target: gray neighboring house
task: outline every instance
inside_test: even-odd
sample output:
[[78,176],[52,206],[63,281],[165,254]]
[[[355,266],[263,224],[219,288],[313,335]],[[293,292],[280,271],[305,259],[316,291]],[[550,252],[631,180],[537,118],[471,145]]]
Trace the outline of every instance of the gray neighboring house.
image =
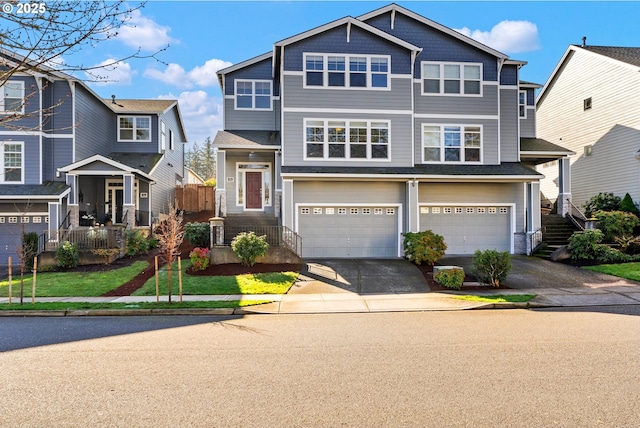
[[[39,233],[45,239],[55,239],[58,230],[111,222],[132,228],[148,229],[167,208],[167,203],[173,196],[176,184],[181,184],[184,176],[184,145],[186,138],[177,100],[146,100],[102,99],[81,81],[52,69],[44,69],[38,74],[27,71],[16,73],[1,87],[0,114],[17,115],[17,120],[0,125],[0,161],[3,169],[0,173],[0,265],[6,265],[9,256],[16,260],[22,230]],[[2,67],[15,67],[17,55],[4,52]]]
[[256,218],[256,214],[272,217],[302,237],[302,257],[402,257],[402,233],[429,229],[444,236],[450,254],[470,254],[481,248],[528,254],[541,242],[539,183],[543,176],[535,170],[535,165],[563,158],[569,151],[536,137],[535,91],[540,85],[520,81],[519,72],[525,64],[398,5],[392,4],[357,17],[345,17],[274,43],[269,52],[217,72],[224,97],[224,128],[213,141],[217,151],[217,206],[221,216]]
[[637,105],[640,94],[640,47],[591,46],[585,44],[569,46],[565,52],[538,96],[536,103],[539,135],[549,141],[560,144],[574,153],[563,161],[540,165],[537,170],[546,176],[541,183],[541,190],[546,197],[552,200],[560,197],[560,206],[572,203],[581,209],[592,196],[602,192],[611,192],[622,197],[628,192],[637,204],[640,199],[640,110]]

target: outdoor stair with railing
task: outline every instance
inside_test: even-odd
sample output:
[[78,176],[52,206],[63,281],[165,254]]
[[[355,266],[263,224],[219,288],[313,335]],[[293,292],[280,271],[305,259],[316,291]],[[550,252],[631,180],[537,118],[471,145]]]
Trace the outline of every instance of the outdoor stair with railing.
[[543,244],[540,249],[533,254],[542,258],[547,258],[557,249],[567,244],[572,234],[580,229],[568,219],[556,214],[541,215],[543,235]]
[[284,226],[279,225],[278,218],[271,215],[260,213],[244,213],[242,214],[229,214],[224,220],[224,245],[230,245],[234,237],[240,233],[252,231],[258,235],[266,235],[268,244],[274,246],[282,246],[287,248],[300,257],[302,253],[302,240],[295,232]]

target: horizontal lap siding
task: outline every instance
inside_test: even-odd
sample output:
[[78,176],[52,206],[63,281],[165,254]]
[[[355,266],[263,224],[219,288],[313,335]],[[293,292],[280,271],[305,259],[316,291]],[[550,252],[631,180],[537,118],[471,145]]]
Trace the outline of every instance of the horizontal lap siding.
[[224,120],[225,124],[225,130],[263,130],[272,131],[280,129],[280,100],[273,100],[273,110],[267,111],[235,110],[235,99],[225,98],[224,105],[225,116]]
[[498,85],[483,85],[483,96],[455,96],[433,95],[422,95],[422,84],[419,82],[414,83],[415,101],[415,108],[416,114],[422,114],[441,115],[445,114],[453,116],[459,115],[494,116],[498,115]]
[[525,230],[524,219],[524,184],[519,183],[420,183],[419,192],[419,203],[434,204],[449,204],[454,208],[456,203],[461,204],[491,204],[502,205],[515,203],[516,232],[521,232]]
[[76,153],[75,162],[97,154],[108,155],[112,150],[111,144],[104,144],[107,142],[116,142],[117,124],[114,113],[110,109],[81,86],[77,84],[75,93],[76,99],[76,126],[75,130],[76,138]]
[[346,203],[371,204],[379,204],[404,203],[405,197],[406,184],[398,182],[347,182],[343,181],[339,182],[329,181],[295,181],[293,187],[295,203]]
[[[570,54],[543,98],[538,101],[537,122],[538,136],[577,153],[571,157],[572,195],[574,204],[580,207],[591,197],[600,192],[611,192],[622,197],[628,191],[635,201],[640,200],[639,161],[634,157],[640,148],[640,110],[637,105],[640,94],[638,71],[579,49]],[[541,185],[541,191],[548,197],[554,199],[557,195],[557,166],[550,168],[538,168],[546,176]],[[584,111],[583,100],[592,97],[592,109]],[[584,157],[584,145],[592,145],[592,156]]]
[[[349,113],[350,114],[320,113],[313,113],[285,113],[284,118],[284,125],[283,164],[288,166],[297,165],[320,166],[412,166],[411,149],[411,115],[395,115],[391,113],[383,115],[377,114]],[[390,132],[389,145],[391,161],[355,161],[303,160],[305,144],[305,135],[304,118],[325,119],[390,120]]]

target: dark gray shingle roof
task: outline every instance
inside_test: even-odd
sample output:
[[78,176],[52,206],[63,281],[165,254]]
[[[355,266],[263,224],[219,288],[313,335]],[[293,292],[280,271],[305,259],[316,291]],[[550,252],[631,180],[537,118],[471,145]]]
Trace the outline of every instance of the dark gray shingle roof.
[[46,182],[41,185],[28,185],[22,184],[8,185],[6,184],[0,185],[0,197],[15,196],[16,198],[23,199],[30,196],[34,197],[39,196],[45,196],[57,197],[61,195],[70,188],[70,187],[63,182],[57,182],[49,181],[51,182]]
[[570,150],[552,143],[546,140],[538,138],[520,138],[520,148],[521,152],[539,152],[564,154],[572,154],[574,153]]
[[269,146],[280,145],[280,132],[276,131],[253,131],[233,130],[231,131],[218,131],[214,140],[214,146],[231,148],[236,147],[241,147],[256,146],[257,149],[260,146]]
[[108,157],[120,163],[139,170],[147,174],[151,174],[149,173],[162,157],[162,155],[158,153],[123,153],[115,152],[110,154]]
[[606,56],[635,66],[640,67],[640,48],[634,47],[623,47],[601,46],[587,46],[581,47],[586,50]]

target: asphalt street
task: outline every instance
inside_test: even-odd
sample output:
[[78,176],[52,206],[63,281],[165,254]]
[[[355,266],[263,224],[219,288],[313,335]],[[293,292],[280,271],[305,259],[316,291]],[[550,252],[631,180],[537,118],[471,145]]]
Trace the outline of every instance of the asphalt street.
[[304,315],[252,315],[241,317],[160,317],[4,318],[0,324],[2,379],[0,393],[6,402],[0,415],[0,426],[129,427],[201,427],[472,426],[476,427],[533,426],[637,426],[640,397],[640,308],[630,306],[575,309],[564,311],[496,310],[475,311]]

